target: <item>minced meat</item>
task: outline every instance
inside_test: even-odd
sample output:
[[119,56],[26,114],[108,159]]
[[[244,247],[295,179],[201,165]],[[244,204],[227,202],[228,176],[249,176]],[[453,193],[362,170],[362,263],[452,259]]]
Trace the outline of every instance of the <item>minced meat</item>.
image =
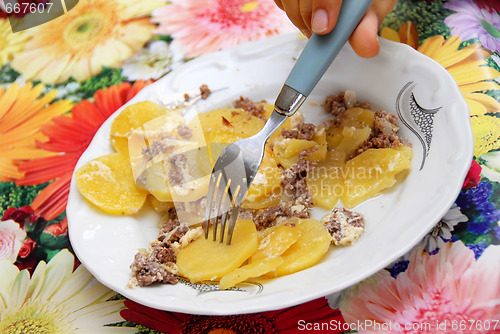
[[340,118],[345,111],[350,108],[354,107],[358,107],[371,110],[372,108],[370,104],[366,103],[361,103],[357,101],[355,94],[351,91],[346,91],[336,95],[331,95],[326,98],[324,107],[325,111],[333,116],[333,119],[327,120],[325,124],[325,128],[328,128],[332,126],[340,126]]
[[332,243],[338,246],[345,246],[350,245],[356,241],[361,236],[364,231],[364,227],[365,219],[363,215],[359,213],[343,208],[334,208],[330,213],[323,217],[322,221],[325,225],[332,236]]
[[309,123],[301,123],[298,127],[298,129],[287,130],[283,130],[281,133],[284,138],[302,139],[305,140],[312,140],[313,137],[316,131],[316,127],[313,124]]
[[202,84],[204,85],[201,85],[199,89],[200,89],[201,97],[204,101],[205,100],[210,96],[211,92],[211,91],[206,84]]
[[184,124],[180,124],[177,128],[177,131],[180,136],[185,139],[187,139],[191,137],[192,135],[192,129],[188,126]]
[[244,110],[254,116],[261,118],[265,118],[264,116],[265,110],[264,106],[262,104],[258,104],[254,102],[247,98],[243,98],[241,95],[239,99],[234,101],[233,104],[235,108],[240,108]]
[[392,148],[396,149],[404,144],[402,139],[397,132],[399,131],[398,118],[396,115],[382,110],[380,110],[375,112],[374,124],[372,132],[369,138],[363,143],[360,146],[356,152],[356,154],[360,154],[365,151],[371,148]]
[[171,211],[170,211],[164,219],[164,223],[157,239],[151,243],[148,250],[142,249],[136,254],[130,267],[132,271],[133,276],[129,283],[129,287],[140,286],[145,286],[150,285],[156,282],[160,282],[166,284],[178,284],[176,260],[176,248],[172,247],[174,243],[178,243],[181,239],[189,230],[188,224],[181,224]]

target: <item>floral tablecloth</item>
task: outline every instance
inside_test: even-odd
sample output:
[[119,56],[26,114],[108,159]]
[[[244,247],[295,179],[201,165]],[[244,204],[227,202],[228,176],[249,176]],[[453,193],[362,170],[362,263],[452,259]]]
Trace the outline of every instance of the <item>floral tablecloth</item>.
[[9,18],[6,11],[17,1],[0,1],[0,156],[0,333],[158,333],[335,333],[339,332],[500,333],[500,62],[500,4],[497,0],[431,1],[401,0],[384,22],[380,36],[408,44],[443,65],[455,79],[470,108],[470,118],[475,140],[474,160],[455,204],[428,235],[406,255],[365,281],[339,293],[283,310],[235,316],[201,316],[154,310],[125,299],[95,281],[74,255],[69,240],[65,209],[74,166],[101,124],[116,110],[143,88],[193,58],[241,43],[293,31],[293,27],[272,0],[81,0],[67,6],[64,14],[44,24],[13,33],[11,29],[12,16],[28,22],[31,14],[23,14],[34,4],[44,6],[58,1],[18,0],[18,11]]

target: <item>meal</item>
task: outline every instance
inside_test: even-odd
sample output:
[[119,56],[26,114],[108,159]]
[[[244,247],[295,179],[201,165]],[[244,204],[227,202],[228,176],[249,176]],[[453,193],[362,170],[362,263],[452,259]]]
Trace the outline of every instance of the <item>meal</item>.
[[[353,91],[326,97],[324,109],[331,117],[321,125],[306,123],[299,112],[289,118],[267,143],[263,161],[246,197],[236,223],[231,246],[204,238],[203,227],[208,186],[211,169],[219,154],[229,143],[251,136],[259,131],[273,110],[272,105],[243,98],[234,101],[233,105],[201,114],[189,120],[179,113],[147,101],[131,105],[122,110],[111,125],[110,142],[116,152],[90,161],[75,172],[75,180],[80,193],[88,200],[103,211],[112,214],[133,215],[144,207],[150,207],[161,214],[158,237],[147,248],[139,249],[131,265],[132,276],[129,287],[146,286],[156,282],[176,284],[180,276],[193,282],[218,282],[221,289],[227,289],[249,279],[271,278],[290,274],[317,265],[331,247],[349,246],[363,234],[365,221],[363,215],[352,210],[360,203],[395,185],[400,174],[411,167],[412,149],[398,134],[397,116],[385,111],[374,111],[369,104],[358,102]],[[315,206],[327,212],[321,220],[312,219],[310,212]],[[208,89],[204,86],[201,90],[206,99]]]

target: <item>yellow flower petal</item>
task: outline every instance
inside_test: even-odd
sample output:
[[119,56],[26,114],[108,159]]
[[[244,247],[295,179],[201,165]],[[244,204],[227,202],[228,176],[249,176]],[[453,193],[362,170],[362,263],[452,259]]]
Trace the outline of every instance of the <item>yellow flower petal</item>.
[[465,98],[465,100],[468,105],[470,111],[470,115],[472,116],[476,116],[483,115],[487,113],[487,110],[485,106],[478,102],[470,99]]
[[428,38],[422,43],[418,49],[418,51],[432,58],[433,54],[438,51],[438,48],[442,45],[444,41],[444,37],[440,35],[436,35],[438,36],[433,36]]
[[52,83],[64,82],[71,77],[79,81],[86,80],[102,71],[103,66],[117,67],[139,50],[152,36],[152,32],[155,26],[149,19],[151,11],[163,5],[164,1],[152,0],[133,1],[127,0],[88,0],[79,2],[71,11],[51,21],[29,30],[37,38],[29,40],[26,44],[23,51],[15,54],[11,66],[26,79]]
[[14,33],[11,30],[9,20],[4,19],[0,19],[0,67],[1,67],[13,59],[13,56],[17,53],[21,52],[24,47],[26,42],[31,36],[25,31]]
[[446,68],[454,78],[459,85],[472,83],[480,81],[488,80],[492,80],[500,76],[500,72],[488,66],[472,66],[472,64],[468,64],[463,66],[458,66],[451,68]]
[[500,113],[500,104],[497,100],[490,96],[482,93],[467,93],[463,94],[464,98],[472,100],[483,105],[487,111],[487,113]]
[[459,37],[457,36],[452,36],[446,40],[436,51],[432,53],[432,58],[439,62],[440,62],[442,58],[454,53],[458,50],[459,47],[461,42]]
[[500,118],[495,117],[487,115],[480,115],[482,116],[471,117],[471,123],[474,135],[475,143],[475,156],[478,157],[490,151],[500,148]]
[[51,91],[44,95],[40,95],[43,89],[43,85],[38,85],[34,87],[28,81],[24,86],[20,87],[17,83],[11,85],[6,89],[0,90],[0,140],[1,144],[0,149],[0,182],[9,182],[23,177],[24,173],[20,172],[17,167],[19,159],[34,159],[40,157],[45,157],[57,154],[57,152],[50,152],[38,149],[36,145],[37,141],[45,141],[48,139],[41,131],[42,126],[50,121],[55,117],[59,116],[71,110],[72,102],[68,100],[63,100],[51,103],[56,96],[57,91]]
[[443,67],[447,67],[457,63],[465,59],[475,53],[475,50],[470,48],[469,49],[465,48],[454,53],[447,55],[442,55],[440,59],[436,59]]
[[60,58],[54,59],[49,59],[46,61],[47,65],[39,71],[37,75],[45,78],[45,82],[49,83],[53,83],[65,81],[69,79],[70,72],[67,69],[70,63],[71,59],[71,55],[65,54],[60,56]]
[[460,85],[459,87],[462,93],[467,93],[484,91],[493,90],[500,90],[500,84],[495,81],[483,81],[479,82],[472,82],[474,83]]
[[[0,92],[0,120],[2,120],[5,115],[12,106],[18,94],[18,89],[19,85],[17,83],[13,83],[6,91]],[[31,82],[26,84],[31,85]]]

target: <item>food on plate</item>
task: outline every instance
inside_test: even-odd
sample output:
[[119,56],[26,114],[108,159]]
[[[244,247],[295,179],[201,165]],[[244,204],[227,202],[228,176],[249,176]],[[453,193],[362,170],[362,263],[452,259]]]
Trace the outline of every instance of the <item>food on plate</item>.
[[110,138],[111,143],[115,151],[122,153],[128,153],[128,139],[130,132],[146,123],[147,122],[165,114],[166,110],[158,104],[148,101],[143,101],[128,106],[121,111],[111,125]]
[[294,243],[279,256],[283,259],[283,263],[277,267],[275,271],[270,272],[265,276],[276,277],[286,275],[308,268],[318,263],[328,250],[332,241],[332,237],[323,223],[314,219],[297,219],[293,226],[300,231],[300,238]]
[[[273,106],[264,102],[255,102],[242,97],[229,106],[198,115],[193,119],[186,120],[180,113],[168,110],[151,102],[140,102],[126,107],[112,124],[111,140],[117,153],[110,155],[120,159],[120,170],[112,173],[114,181],[125,187],[139,199],[132,209],[111,210],[88,196],[90,188],[95,193],[112,193],[102,171],[89,174],[104,157],[91,161],[77,171],[76,176],[78,188],[86,198],[107,212],[122,214],[136,212],[148,198],[149,206],[162,215],[159,236],[145,249],[140,249],[131,264],[132,276],[129,287],[150,285],[156,282],[176,284],[180,276],[193,282],[219,282],[221,290],[230,288],[249,279],[268,279],[293,273],[313,266],[320,262],[331,246],[338,247],[351,245],[363,234],[365,222],[363,215],[352,210],[357,205],[379,194],[396,184],[398,176],[411,167],[412,149],[398,134],[398,118],[393,114],[380,110],[375,110],[368,104],[358,102],[352,91],[326,97],[324,108],[329,117],[323,124],[306,123],[300,112],[291,117],[268,141],[262,163],[240,211],[231,245],[212,241],[212,229],[208,240],[202,236],[206,205],[206,196],[211,169],[221,151],[231,142],[257,134],[273,110]],[[321,220],[312,219],[311,212],[312,208],[320,208],[325,213]],[[101,196],[100,201],[114,202],[116,196]]]
[[118,153],[113,153],[96,158],[86,164],[75,172],[75,178],[78,189],[83,196],[93,204],[105,212],[113,214],[120,214],[129,215],[137,213],[142,207],[148,194],[147,192],[137,187],[132,172],[128,156]]
[[[252,220],[246,219],[239,219],[236,224],[231,244],[215,242],[210,238],[206,239],[202,237],[195,240],[186,247],[181,249],[177,255],[177,264],[180,274],[194,282],[198,282],[208,280],[217,280],[239,267],[255,252],[259,244],[259,239],[255,225]],[[211,229],[209,235],[213,233]]]

